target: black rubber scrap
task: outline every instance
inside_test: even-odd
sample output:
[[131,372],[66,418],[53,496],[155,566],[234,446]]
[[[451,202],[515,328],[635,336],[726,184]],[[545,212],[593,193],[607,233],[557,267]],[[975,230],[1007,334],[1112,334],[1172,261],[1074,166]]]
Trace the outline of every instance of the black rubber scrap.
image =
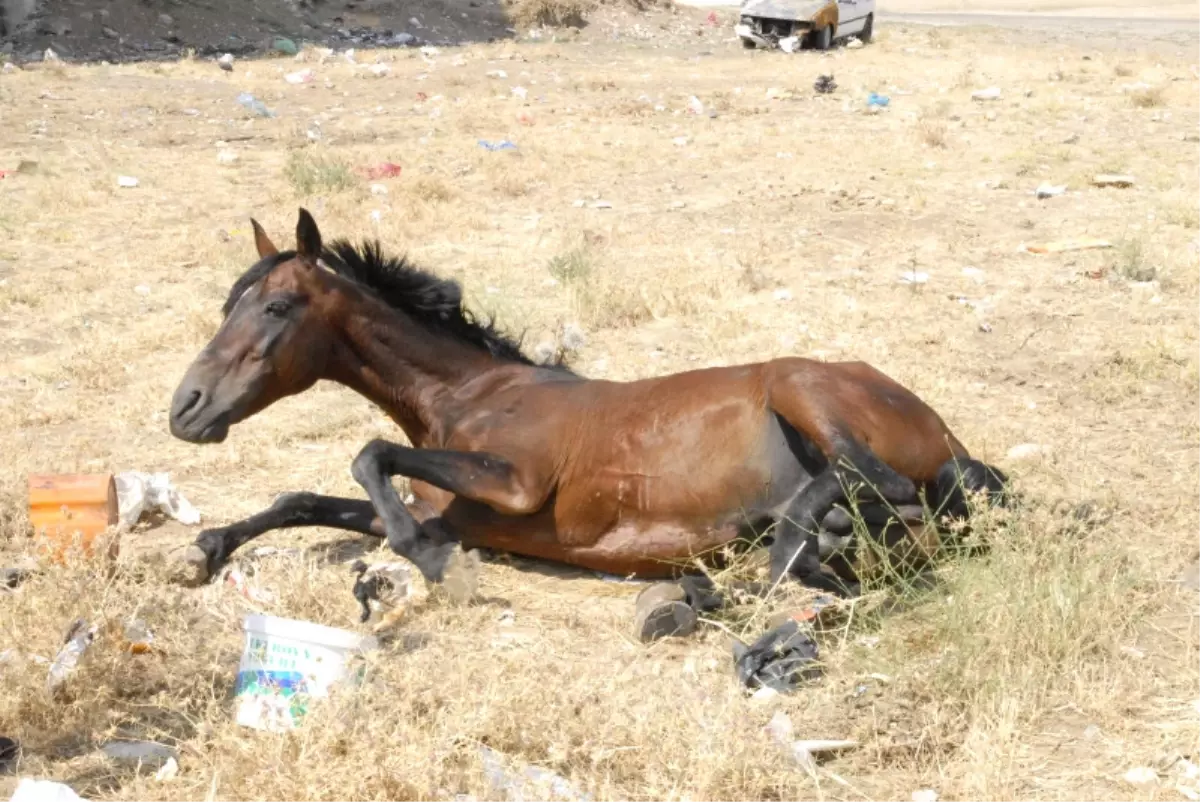
[[832,74],[828,75],[821,74],[814,83],[814,89],[817,93],[824,94],[832,93],[837,87]]
[[821,675],[818,646],[809,633],[794,620],[789,620],[781,625],[768,631],[748,647],[736,639],[732,646],[735,669],[739,680],[748,688],[755,690],[761,687],[768,687],[780,693],[789,693],[805,682],[815,679]]
[[8,737],[0,736],[0,772],[8,772],[12,768],[20,753],[20,746],[17,740]]

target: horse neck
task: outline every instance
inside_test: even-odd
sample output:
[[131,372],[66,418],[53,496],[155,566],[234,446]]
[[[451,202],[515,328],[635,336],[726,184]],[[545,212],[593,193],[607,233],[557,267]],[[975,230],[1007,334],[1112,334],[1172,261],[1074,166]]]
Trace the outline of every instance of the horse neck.
[[371,300],[346,314],[333,326],[338,336],[324,378],[344,385],[381,407],[402,429],[415,447],[432,447],[440,443],[447,428],[446,421],[459,413],[477,393],[471,391],[470,385],[480,386],[480,378],[498,367],[491,355],[474,346],[430,330],[403,313]]

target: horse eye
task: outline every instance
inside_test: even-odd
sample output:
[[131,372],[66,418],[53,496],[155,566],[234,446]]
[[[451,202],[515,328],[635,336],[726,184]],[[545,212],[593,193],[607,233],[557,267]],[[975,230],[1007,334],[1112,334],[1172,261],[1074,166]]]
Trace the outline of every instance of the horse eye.
[[265,313],[272,316],[279,317],[286,316],[291,307],[286,301],[271,301],[265,308]]

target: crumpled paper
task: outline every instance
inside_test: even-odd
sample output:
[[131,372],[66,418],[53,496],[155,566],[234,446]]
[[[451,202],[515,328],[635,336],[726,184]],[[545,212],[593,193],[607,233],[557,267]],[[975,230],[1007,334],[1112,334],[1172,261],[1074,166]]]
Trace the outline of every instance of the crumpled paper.
[[119,529],[123,531],[132,528],[147,510],[157,509],[185,524],[191,525],[198,524],[201,519],[200,512],[171,484],[168,473],[151,473],[128,471],[116,475],[114,479],[117,489],[119,513]]

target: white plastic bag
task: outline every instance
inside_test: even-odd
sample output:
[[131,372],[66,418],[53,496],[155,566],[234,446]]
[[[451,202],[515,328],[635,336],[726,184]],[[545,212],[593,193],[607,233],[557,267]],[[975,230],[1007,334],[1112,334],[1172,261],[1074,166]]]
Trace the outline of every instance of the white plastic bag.
[[201,516],[194,506],[171,484],[168,473],[147,473],[135,471],[127,471],[114,476],[118,497],[120,531],[125,531],[134,526],[146,510],[158,509],[184,524],[193,525],[200,522]]
[[48,780],[38,780],[22,777],[9,802],[83,802],[82,798],[75,793],[70,787],[60,783]]

